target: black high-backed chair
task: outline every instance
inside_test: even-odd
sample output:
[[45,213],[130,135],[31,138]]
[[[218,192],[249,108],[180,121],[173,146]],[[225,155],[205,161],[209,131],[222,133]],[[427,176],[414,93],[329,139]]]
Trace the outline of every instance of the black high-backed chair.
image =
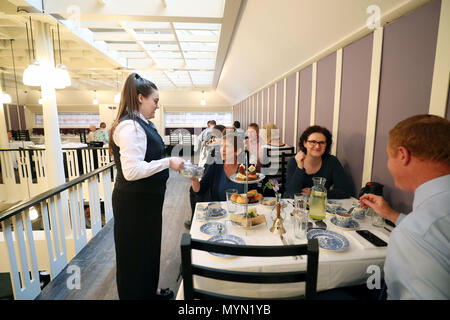
[[[305,295],[295,296],[276,300],[306,299],[310,300],[316,298],[319,249],[317,239],[308,240],[308,244],[300,245],[276,246],[263,246],[243,245],[221,244],[208,242],[203,240],[191,239],[190,234],[184,233],[181,240],[181,248],[182,270],[184,293],[184,300],[203,299],[207,300],[226,299],[236,300],[255,299],[251,297],[231,296],[203,290],[197,289],[193,287],[193,275],[219,280],[245,283],[266,284],[306,282],[305,291]],[[227,254],[238,256],[273,257],[307,255],[307,271],[282,272],[250,272],[225,270],[213,268],[192,264],[191,251],[195,249],[208,252]]]
[[[272,156],[272,152],[276,151],[279,152],[278,165],[279,170],[276,174],[272,175],[267,175],[263,183],[267,182],[270,179],[276,179],[282,184],[279,191],[282,195],[285,190],[287,179],[286,174],[287,168],[287,164],[291,157],[295,157],[294,147],[285,147],[287,148],[271,149],[267,149],[267,155],[270,160]],[[262,166],[265,167],[269,167],[273,164],[271,163]],[[265,194],[265,196],[269,196],[269,194]]]

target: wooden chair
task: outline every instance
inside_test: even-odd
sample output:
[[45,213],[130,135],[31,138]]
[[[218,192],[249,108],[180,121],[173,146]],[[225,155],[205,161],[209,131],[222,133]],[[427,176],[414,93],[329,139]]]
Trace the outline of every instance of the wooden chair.
[[[319,250],[317,239],[308,240],[308,244],[300,245],[278,246],[253,246],[211,243],[203,240],[192,239],[190,234],[185,233],[182,235],[181,246],[182,272],[183,279],[184,295],[184,300],[203,299],[207,299],[211,300],[218,299],[254,299],[256,298],[225,295],[203,290],[197,289],[193,287],[193,275],[219,280],[246,283],[257,283],[262,284],[306,282],[305,295],[284,298],[276,300],[295,299],[314,299],[316,296]],[[307,271],[282,272],[254,272],[234,271],[224,270],[192,264],[191,251],[195,249],[203,251],[241,256],[270,257],[305,255],[307,256]]]

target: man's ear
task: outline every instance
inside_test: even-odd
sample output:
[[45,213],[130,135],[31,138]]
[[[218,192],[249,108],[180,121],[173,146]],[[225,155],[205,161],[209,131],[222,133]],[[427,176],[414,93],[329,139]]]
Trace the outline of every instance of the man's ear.
[[411,159],[411,154],[409,151],[409,150],[402,146],[399,146],[397,150],[398,153],[398,157],[400,157],[400,159],[403,165],[406,166],[410,163]]

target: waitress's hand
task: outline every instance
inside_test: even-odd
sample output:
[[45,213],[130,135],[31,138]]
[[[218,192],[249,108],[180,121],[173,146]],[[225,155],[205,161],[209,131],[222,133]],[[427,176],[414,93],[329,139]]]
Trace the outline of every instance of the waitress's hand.
[[198,192],[200,190],[200,186],[199,179],[195,177],[191,177],[193,178],[190,178],[192,182],[192,187],[194,192]]
[[177,171],[181,170],[184,166],[184,159],[183,159],[179,157],[172,157],[168,158],[170,159],[169,167],[174,170]]
[[296,155],[295,158],[297,165],[299,169],[304,169],[304,162],[306,155],[303,151],[299,151]]

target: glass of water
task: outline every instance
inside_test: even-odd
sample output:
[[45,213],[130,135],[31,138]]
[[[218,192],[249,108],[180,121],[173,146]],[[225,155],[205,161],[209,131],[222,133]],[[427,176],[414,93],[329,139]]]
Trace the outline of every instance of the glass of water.
[[224,192],[226,192],[226,196],[227,206],[228,212],[233,213],[237,211],[238,210],[238,206],[231,201],[231,196],[236,193],[238,193],[238,190],[234,189],[228,189]]
[[296,209],[293,217],[294,229],[294,234],[296,238],[300,239],[304,239],[306,236],[308,220],[308,215],[306,210],[298,209]]
[[371,218],[372,220],[372,225],[376,227],[383,227],[385,223],[384,220],[384,218],[376,213],[377,212],[374,212]]

